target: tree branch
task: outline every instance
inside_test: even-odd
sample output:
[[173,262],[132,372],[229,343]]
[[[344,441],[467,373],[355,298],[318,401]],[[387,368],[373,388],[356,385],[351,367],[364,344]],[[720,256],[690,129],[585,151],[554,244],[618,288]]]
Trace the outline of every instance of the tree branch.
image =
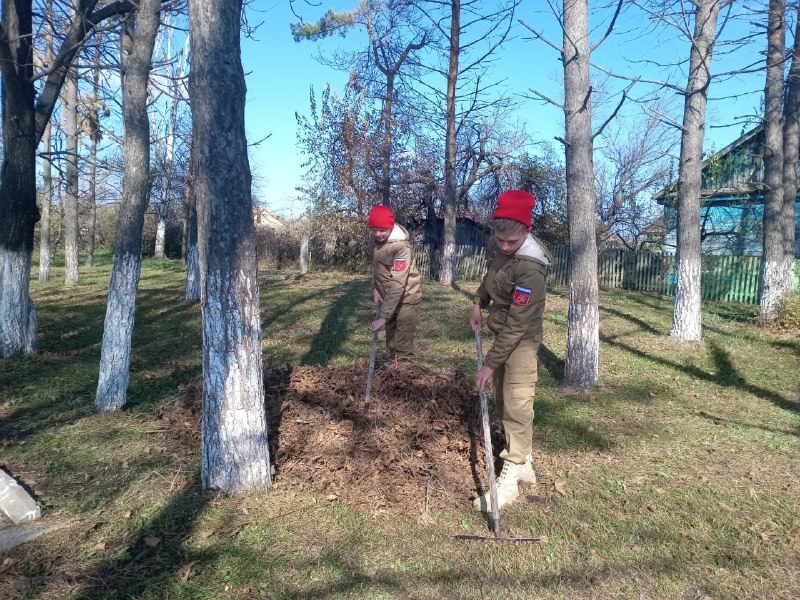
[[615,25],[615,23],[620,13],[624,0],[619,0],[614,14],[607,30],[594,44],[590,46],[590,54],[596,50],[607,38],[611,33]]

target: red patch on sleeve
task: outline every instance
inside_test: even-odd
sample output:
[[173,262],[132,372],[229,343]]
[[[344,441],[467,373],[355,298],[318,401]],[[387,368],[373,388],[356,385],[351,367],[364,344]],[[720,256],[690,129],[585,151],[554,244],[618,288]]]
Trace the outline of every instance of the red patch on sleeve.
[[529,303],[531,295],[531,290],[529,289],[518,286],[516,286],[514,290],[513,299],[513,304],[520,306],[525,306]]
[[395,258],[394,261],[393,266],[393,270],[398,271],[404,271],[406,268],[407,264],[407,260],[404,258]]

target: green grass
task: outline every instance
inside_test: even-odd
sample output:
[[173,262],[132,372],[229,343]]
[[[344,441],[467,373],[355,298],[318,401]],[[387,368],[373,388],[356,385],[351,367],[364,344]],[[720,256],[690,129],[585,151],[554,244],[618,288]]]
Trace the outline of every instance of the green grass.
[[[546,535],[542,545],[502,545],[458,542],[453,535],[487,531],[485,521],[468,506],[421,515],[412,507],[403,519],[374,515],[279,482],[274,493],[228,499],[202,493],[199,486],[199,441],[175,438],[175,423],[160,419],[163,407],[174,407],[199,382],[202,352],[199,307],[182,304],[183,276],[179,262],[145,261],[137,307],[128,408],[117,414],[94,415],[93,404],[110,261],[98,255],[98,266],[84,273],[79,287],[64,290],[57,268],[51,282],[30,284],[41,322],[36,355],[0,362],[0,462],[32,488],[43,503],[46,518],[63,520],[65,528],[0,555],[0,596],[34,598],[785,598],[800,597],[800,518],[795,507],[800,493],[800,339],[796,330],[762,330],[753,326],[754,306],[710,304],[705,307],[703,342],[684,347],[667,340],[672,308],[671,298],[619,291],[601,293],[601,382],[592,394],[575,394],[561,388],[566,333],[566,296],[560,289],[549,293],[533,430],[540,484],[501,516],[508,535]],[[334,272],[312,273],[302,279],[287,271],[262,272],[262,327],[265,360],[271,364],[348,366],[367,361],[371,312],[368,277]],[[426,281],[418,337],[418,361],[443,374],[474,370],[474,342],[466,321],[474,282],[447,289]]]

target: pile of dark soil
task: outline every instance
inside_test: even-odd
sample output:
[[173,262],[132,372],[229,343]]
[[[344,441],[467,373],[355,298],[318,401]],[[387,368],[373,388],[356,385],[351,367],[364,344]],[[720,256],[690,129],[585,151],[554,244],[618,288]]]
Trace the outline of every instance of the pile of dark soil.
[[280,407],[273,416],[272,441],[277,447],[278,483],[324,493],[330,500],[338,499],[347,504],[387,513],[423,513],[430,508],[463,506],[476,494],[477,474],[482,480],[484,471],[479,418],[474,387],[463,374],[457,373],[449,379],[413,362],[388,363],[375,372],[369,414],[363,412],[367,367],[362,364],[350,368],[304,367],[268,370],[266,385],[268,406]]
[[[270,416],[270,441],[277,472],[276,485],[324,494],[326,498],[379,513],[421,515],[430,509],[464,508],[485,484],[485,467],[478,399],[474,384],[462,372],[444,377],[417,363],[406,361],[386,364],[375,371],[369,413],[364,413],[367,367],[364,363],[347,368],[328,366],[281,367],[265,366],[265,397]],[[186,453],[196,452],[200,445],[201,383],[184,387],[183,402],[158,409],[154,415],[159,425],[168,430],[173,450],[178,446]],[[492,432],[495,452],[503,445],[500,430]]]

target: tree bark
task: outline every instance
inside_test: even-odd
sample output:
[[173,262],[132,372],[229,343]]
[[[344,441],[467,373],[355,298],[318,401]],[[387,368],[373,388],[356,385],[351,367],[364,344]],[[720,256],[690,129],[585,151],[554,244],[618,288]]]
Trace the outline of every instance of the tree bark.
[[719,12],[723,4],[720,0],[702,0],[696,3],[694,30],[690,55],[690,70],[686,89],[679,166],[677,218],[677,283],[672,326],[670,336],[677,341],[686,342],[699,341],[702,333],[701,316],[701,250],[700,227],[700,198],[703,148],[706,108],[713,48],[716,38],[716,25]]
[[457,141],[456,136],[456,90],[459,66],[461,0],[451,0],[450,48],[446,98],[446,133],[444,175],[444,222],[442,256],[439,279],[440,284],[451,286],[455,278],[456,213],[457,205],[456,164]]
[[[50,276],[51,264],[50,230],[52,197],[52,168],[51,145],[52,121],[48,120],[43,134],[42,143],[44,156],[43,165],[43,184],[42,205],[40,229],[39,281],[48,281]],[[53,58],[53,32],[52,25],[47,25],[45,36],[45,64],[49,67]],[[46,17],[52,24],[52,0],[47,0],[45,11]]]
[[2,177],[0,181],[0,358],[33,352],[37,319],[33,303],[29,295],[31,256],[33,247],[34,227],[39,218],[39,212],[36,204],[35,159],[37,140],[33,107],[35,92],[32,82],[31,13],[30,0],[19,2],[3,1],[3,27],[9,39],[8,47],[16,62],[16,69],[2,66],[3,92],[3,154]]
[[784,280],[787,289],[783,293],[788,295],[793,293],[793,279],[795,260],[796,234],[796,208],[798,183],[797,178],[797,168],[800,157],[800,20],[800,8],[796,10],[795,30],[791,64],[787,79],[787,86],[784,114],[783,142],[784,148],[783,181],[784,188],[782,226],[783,230]]
[[309,269],[309,234],[306,232],[304,232],[301,237],[300,252],[300,274],[303,275],[307,274]]
[[194,146],[198,168],[195,183],[198,207],[203,343],[202,485],[206,489],[217,489],[229,494],[271,488],[270,459],[264,398],[258,272],[252,208],[251,181],[244,124],[245,86],[239,39],[242,0],[190,0],[189,9],[192,62],[190,81]]
[[786,289],[785,280],[783,237],[783,141],[782,128],[783,72],[785,53],[785,0],[769,0],[767,42],[766,77],[764,99],[764,129],[765,133],[764,150],[764,172],[765,188],[763,234],[763,251],[759,322],[772,323],[777,320],[780,302]]
[[77,71],[76,67],[70,67],[66,78],[62,105],[64,134],[66,142],[65,169],[65,177],[66,191],[64,201],[64,238],[65,266],[64,283],[68,286],[76,285],[79,281],[79,252],[78,167],[78,86]]
[[45,129],[42,145],[44,153],[43,168],[43,182],[42,205],[40,229],[40,244],[38,281],[48,281],[50,276],[51,264],[50,231],[52,196],[52,167],[50,154],[51,150],[51,134],[52,126],[50,121]]
[[123,151],[124,163],[123,195],[118,218],[112,270],[102,343],[99,376],[95,405],[97,411],[117,411],[125,405],[129,378],[131,343],[134,321],[135,302],[141,267],[141,251],[144,217],[150,190],[149,166],[150,150],[150,133],[147,112],[147,89],[156,34],[159,22],[161,0],[141,0],[137,10],[130,13],[126,19],[121,42],[123,117],[125,136]]
[[198,243],[198,227],[196,197],[194,190],[194,185],[197,169],[195,158],[194,141],[190,148],[190,154],[184,199],[185,213],[184,239],[186,268],[185,301],[189,305],[200,301],[201,278]]
[[595,205],[591,107],[592,101],[589,75],[590,57],[587,0],[564,0],[564,10],[562,59],[564,67],[566,166],[570,251],[568,328],[564,384],[588,391],[595,386],[598,378],[599,348],[599,325],[596,240],[594,223]]
[[87,253],[85,266],[92,267],[94,263],[97,206],[96,199],[97,157],[98,142],[101,136],[100,127],[99,93],[100,89],[100,60],[102,33],[97,33],[95,45],[93,79],[92,86],[92,101],[91,110],[93,114],[90,129],[91,140],[90,145],[89,168],[89,211],[87,223]]

